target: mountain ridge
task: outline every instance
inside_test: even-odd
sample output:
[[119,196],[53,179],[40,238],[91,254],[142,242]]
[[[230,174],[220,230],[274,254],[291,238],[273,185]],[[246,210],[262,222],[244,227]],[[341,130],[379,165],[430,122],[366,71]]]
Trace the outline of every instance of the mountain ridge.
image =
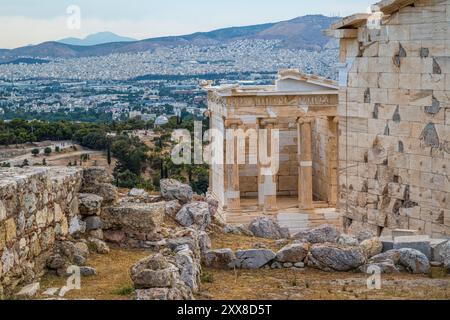
[[134,53],[154,50],[161,47],[170,47],[189,44],[201,46],[222,44],[233,41],[245,39],[254,40],[281,40],[280,46],[292,49],[302,49],[316,51],[324,49],[331,40],[321,32],[338,19],[338,17],[327,17],[323,15],[308,15],[285,21],[238,27],[223,28],[206,32],[198,32],[186,35],[157,37],[136,41],[107,43],[88,46],[83,46],[66,44],[55,41],[49,41],[36,45],[17,48],[0,52],[4,58],[15,58],[23,56],[41,58],[70,58],[100,56],[117,53]]
[[70,37],[55,41],[56,42],[69,45],[84,46],[89,46],[108,43],[119,42],[126,42],[139,41],[136,39],[128,37],[120,36],[112,32],[104,31],[105,32],[100,32],[88,35],[87,37],[83,38]]

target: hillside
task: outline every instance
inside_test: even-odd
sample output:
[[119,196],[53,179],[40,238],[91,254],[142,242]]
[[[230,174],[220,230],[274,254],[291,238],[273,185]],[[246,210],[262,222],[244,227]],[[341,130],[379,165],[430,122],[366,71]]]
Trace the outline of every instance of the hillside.
[[310,50],[321,50],[329,43],[330,39],[323,35],[321,32],[338,19],[321,15],[307,15],[309,16],[300,17],[287,21],[240,27],[234,27],[216,30],[208,32],[200,32],[188,35],[152,38],[139,41],[121,42],[115,42],[90,46],[81,46],[66,44],[58,42],[45,42],[37,45],[22,47],[10,50],[6,50],[0,53],[4,58],[11,59],[22,56],[35,57],[72,58],[77,57],[100,56],[115,53],[133,53],[147,51],[151,51],[161,47],[170,47],[189,44],[198,46],[224,44],[231,41],[242,39],[257,39],[280,40],[280,46],[287,48],[292,48]]

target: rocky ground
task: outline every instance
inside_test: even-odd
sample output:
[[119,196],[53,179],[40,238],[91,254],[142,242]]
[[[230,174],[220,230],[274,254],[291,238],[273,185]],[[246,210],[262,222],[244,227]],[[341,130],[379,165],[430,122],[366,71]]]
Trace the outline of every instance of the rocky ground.
[[[450,277],[445,274],[441,268],[433,268],[429,275],[398,274],[392,275],[382,275],[382,285],[381,290],[369,290],[366,285],[367,275],[353,272],[335,273],[325,272],[306,267],[303,271],[293,271],[289,269],[227,270],[220,270],[209,268],[203,268],[201,279],[201,290],[195,297],[200,300],[218,299],[231,300],[236,299],[253,300],[278,299],[303,300],[326,299],[364,299],[450,299]],[[82,278],[81,290],[74,290],[66,294],[65,299],[93,299],[124,300],[133,299],[135,294],[130,274],[130,268],[137,261],[149,255],[150,250],[135,250],[115,248],[111,248],[110,254],[106,255],[92,254],[88,260],[89,264],[97,270],[97,275]],[[276,251],[280,246],[273,240],[244,236],[216,234],[212,236],[212,248],[221,248],[225,245],[234,249],[241,249],[252,248],[256,244],[265,244]],[[54,287],[62,287],[65,283],[65,279],[48,273],[41,282],[41,287],[45,290]],[[41,294],[38,298],[47,300],[48,296]]]
[[[448,274],[450,262],[450,244],[447,240],[431,241],[423,236],[380,238],[364,230],[356,235],[343,234],[333,226],[325,225],[291,235],[274,220],[268,217],[258,217],[248,225],[229,225],[223,222],[217,211],[217,201],[208,194],[204,196],[195,195],[189,186],[174,180],[161,180],[161,195],[151,195],[139,189],[119,193],[108,181],[108,172],[97,167],[84,170],[82,193],[78,194],[80,219],[76,233],[56,243],[52,253],[46,261],[47,274],[39,281],[24,287],[16,296],[23,298],[54,299],[126,299],[149,300],[236,299],[256,300],[265,299],[450,299],[450,278]],[[64,287],[73,267],[80,271],[81,281],[79,288],[66,292]],[[368,279],[373,277],[373,267],[380,273],[379,289],[370,289]]]

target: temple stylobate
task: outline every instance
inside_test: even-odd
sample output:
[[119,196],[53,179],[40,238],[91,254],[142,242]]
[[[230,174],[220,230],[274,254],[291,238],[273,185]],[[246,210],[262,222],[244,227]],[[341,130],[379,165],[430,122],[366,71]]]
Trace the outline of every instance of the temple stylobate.
[[337,127],[338,84],[333,81],[312,75],[305,75],[296,70],[284,70],[280,72],[274,85],[253,86],[226,85],[217,87],[209,85],[205,87],[208,91],[208,115],[210,119],[210,128],[224,133],[224,163],[212,163],[210,173],[210,191],[219,202],[220,212],[228,223],[246,223],[258,216],[265,215],[276,216],[282,226],[290,228],[292,232],[326,222],[339,224],[339,217],[335,209],[337,201],[338,134]]

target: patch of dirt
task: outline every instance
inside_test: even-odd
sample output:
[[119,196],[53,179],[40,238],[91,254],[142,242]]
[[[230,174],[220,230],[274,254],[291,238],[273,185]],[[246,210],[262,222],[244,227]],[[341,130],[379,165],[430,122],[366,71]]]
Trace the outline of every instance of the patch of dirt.
[[[91,254],[88,260],[88,265],[97,269],[97,276],[85,277],[81,277],[81,290],[73,290],[66,294],[64,298],[69,299],[85,299],[108,300],[128,300],[133,298],[133,293],[132,284],[129,273],[131,266],[141,259],[149,255],[151,251],[145,250],[130,250],[111,248],[111,252],[105,255]],[[55,287],[62,288],[66,283],[66,278],[48,274],[41,280],[41,292],[45,291],[45,289]],[[50,297],[42,295],[38,298],[45,299]]]

